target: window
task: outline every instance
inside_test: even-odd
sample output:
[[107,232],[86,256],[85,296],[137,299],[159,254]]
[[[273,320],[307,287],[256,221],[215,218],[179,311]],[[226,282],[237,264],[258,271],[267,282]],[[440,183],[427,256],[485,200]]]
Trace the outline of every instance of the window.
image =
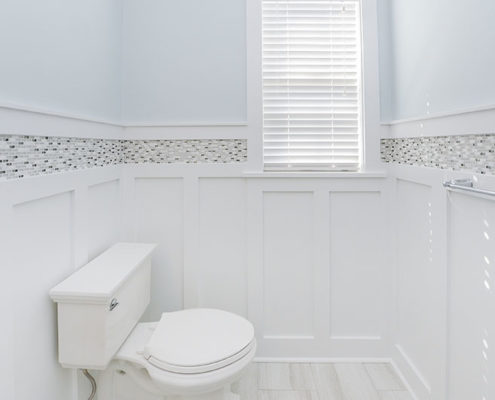
[[280,170],[288,169],[299,170],[358,170],[361,160],[361,38],[360,5],[358,0],[262,0],[263,6],[263,145],[265,169]]

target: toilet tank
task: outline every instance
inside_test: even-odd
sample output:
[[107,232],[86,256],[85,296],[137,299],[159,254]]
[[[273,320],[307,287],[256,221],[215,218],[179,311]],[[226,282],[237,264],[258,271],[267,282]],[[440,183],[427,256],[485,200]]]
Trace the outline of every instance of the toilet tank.
[[155,244],[130,243],[118,243],[78,270],[50,291],[50,296],[57,305],[59,362],[66,368],[105,369],[117,351],[139,320],[150,301],[150,287],[151,255],[156,246]]

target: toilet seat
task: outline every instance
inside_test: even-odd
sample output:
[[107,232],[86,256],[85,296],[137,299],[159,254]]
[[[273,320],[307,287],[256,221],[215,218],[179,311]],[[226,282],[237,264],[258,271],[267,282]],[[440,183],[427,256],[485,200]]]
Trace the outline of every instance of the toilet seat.
[[[252,340],[245,347],[229,357],[222,359],[216,363],[189,367],[182,367],[184,372],[175,372],[165,369],[171,366],[158,367],[150,362],[150,354],[145,357],[145,347],[148,353],[153,350],[153,343],[159,338],[163,338],[160,333],[155,336],[156,340],[151,340],[157,329],[160,322],[150,322],[148,323],[138,323],[119,350],[108,368],[106,376],[112,376],[112,371],[126,372],[137,383],[151,393],[159,395],[179,395],[184,396],[188,395],[195,396],[221,389],[238,380],[255,356],[256,350],[256,340],[254,336],[254,328]],[[212,315],[209,311],[204,311],[204,315]],[[202,370],[210,369],[206,372],[196,372]],[[234,323],[234,327],[239,325]]]
[[144,348],[143,355],[150,364],[165,371],[184,374],[195,374],[213,371],[233,363],[241,359],[250,352],[255,344],[254,337],[254,329],[251,323],[242,317],[225,311],[212,309],[191,309],[163,314],[154,331]]

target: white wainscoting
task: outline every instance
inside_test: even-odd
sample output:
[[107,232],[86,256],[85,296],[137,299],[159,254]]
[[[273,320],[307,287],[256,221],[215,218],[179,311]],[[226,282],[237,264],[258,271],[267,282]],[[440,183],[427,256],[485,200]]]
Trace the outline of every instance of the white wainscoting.
[[477,399],[491,399],[495,394],[495,364],[491,354],[495,329],[495,313],[493,296],[495,249],[493,243],[495,220],[495,202],[463,193],[447,192],[442,185],[443,180],[469,177],[475,180],[477,186],[495,189],[495,178],[491,177],[419,167],[392,166],[390,172],[394,185],[396,256],[396,304],[394,336],[395,340],[394,361],[409,383],[419,399],[446,400]]
[[390,357],[390,320],[392,297],[391,264],[386,256],[388,239],[387,201],[390,186],[383,175],[291,178],[249,176],[242,173],[239,166],[174,166],[110,167],[1,182],[0,235],[2,240],[2,311],[8,328],[0,331],[0,343],[3,357],[1,383],[7,398],[22,400],[37,398],[74,399],[86,397],[89,390],[87,382],[58,366],[56,346],[56,308],[48,296],[49,289],[117,240],[156,242],[159,246],[153,258],[152,302],[144,319],[157,320],[162,312],[196,306],[223,308],[246,316],[255,323],[259,344],[258,357],[266,359],[385,359]]
[[152,283],[152,300],[145,317],[149,321],[157,321],[163,312],[176,310],[183,308],[183,245],[184,241],[183,232],[184,212],[183,189],[183,180],[179,178],[147,178],[141,177],[134,180],[134,186],[134,211],[127,216],[134,219],[134,233],[133,241],[158,243],[158,246],[153,256]]
[[119,240],[121,211],[120,167],[108,167],[48,176],[1,182],[0,189],[2,194],[0,235],[2,240],[2,267],[0,275],[2,294],[2,318],[5,318],[0,331],[0,342],[2,346],[2,398],[20,400],[30,400],[35,398],[76,399],[78,390],[76,376],[72,371],[63,369],[59,365],[57,359],[56,307],[49,297],[48,292],[52,287],[113,243]]
[[[15,399],[28,399],[41,394],[62,396],[69,397],[71,392],[70,372],[60,368],[54,356],[57,352],[56,333],[53,328],[56,324],[56,309],[47,294],[47,290],[69,275],[73,269],[73,263],[71,250],[73,217],[73,191],[62,193],[43,198],[24,201],[13,206],[14,229],[19,245],[13,276],[14,296],[10,304],[14,306],[14,338],[13,346],[15,350],[13,368],[15,372],[16,390]],[[20,384],[24,377],[29,377],[29,384]],[[51,329],[44,329],[48,325]]]
[[449,234],[449,253],[450,257],[449,272],[449,339],[448,344],[449,356],[448,399],[457,400],[470,398],[491,399],[495,397],[495,361],[493,348],[495,341],[495,216],[495,201],[468,196],[456,193],[452,193],[449,199],[448,213],[450,225]]
[[388,183],[384,176],[343,178],[289,178],[244,176],[237,167],[219,166],[206,168],[195,166],[125,166],[127,214],[133,215],[133,221],[126,226],[125,236],[130,240],[157,242],[159,246],[153,260],[153,275],[152,302],[146,317],[151,320],[159,318],[161,312],[197,306],[222,308],[246,316],[255,324],[259,343],[258,358],[385,358],[389,356],[392,289],[391,271],[387,251],[388,226],[387,209]]
[[200,178],[199,183],[199,242],[198,295],[199,304],[204,307],[221,308],[244,316],[248,316],[247,295],[247,261],[246,224],[247,186],[245,180],[240,178]]

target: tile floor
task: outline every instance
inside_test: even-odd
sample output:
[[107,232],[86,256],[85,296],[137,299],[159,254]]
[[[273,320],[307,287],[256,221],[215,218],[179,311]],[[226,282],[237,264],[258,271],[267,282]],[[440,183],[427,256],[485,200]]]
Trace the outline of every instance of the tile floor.
[[367,363],[363,364],[355,363],[319,364],[299,363],[256,363],[251,366],[249,371],[241,381],[234,388],[241,396],[241,400],[413,400],[412,396],[408,393],[403,384],[390,365],[379,363]]

